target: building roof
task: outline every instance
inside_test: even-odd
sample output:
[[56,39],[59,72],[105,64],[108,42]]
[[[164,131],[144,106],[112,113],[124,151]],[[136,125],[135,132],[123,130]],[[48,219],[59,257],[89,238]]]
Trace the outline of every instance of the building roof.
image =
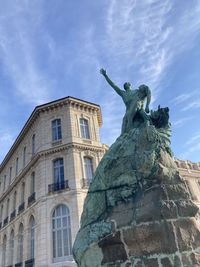
[[69,96],[59,99],[40,105],[36,106],[35,108],[26,122],[24,126],[17,137],[15,141],[8,152],[0,165],[0,172],[1,172],[5,165],[7,163],[11,156],[14,150],[17,148],[23,137],[31,126],[38,116],[40,112],[48,111],[48,110],[71,103],[73,104],[73,103],[79,106],[86,107],[97,111],[97,115],[99,126],[103,125],[102,124],[102,120],[101,109],[99,105],[97,104],[76,98],[74,97]]

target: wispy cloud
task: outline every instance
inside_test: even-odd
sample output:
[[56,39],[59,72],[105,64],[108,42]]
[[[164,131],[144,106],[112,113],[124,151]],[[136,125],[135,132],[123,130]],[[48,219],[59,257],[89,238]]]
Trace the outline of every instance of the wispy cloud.
[[187,111],[191,109],[193,109],[200,108],[200,91],[199,89],[195,89],[195,90],[188,92],[182,94],[174,98],[171,102],[174,105],[180,105],[182,106],[181,110],[183,111]]
[[188,139],[184,145],[184,153],[183,151],[180,155],[180,158],[185,159],[189,158],[192,154],[199,152],[200,152],[200,132],[196,132],[195,134]]
[[[6,74],[13,82],[13,86],[15,94],[18,94],[22,101],[23,101],[35,104],[40,104],[49,100],[49,93],[52,84],[52,80],[46,77],[44,71],[39,67],[36,55],[37,35],[35,35],[36,31],[43,25],[40,25],[42,13],[43,11],[41,5],[35,5],[32,11],[31,6],[27,4],[27,1],[21,1],[20,3],[14,2],[11,7],[12,12],[5,17],[0,17],[1,21],[0,33],[1,37],[0,42],[0,58],[4,65]],[[36,22],[33,22],[34,18]]]
[[15,135],[11,133],[11,131],[4,130],[0,130],[0,164],[2,160],[5,155],[11,146],[14,142],[15,138]]
[[200,132],[196,132],[198,133],[194,133],[196,134],[192,136],[186,143],[187,146],[194,144],[197,145],[195,144],[199,141],[200,143]]
[[190,116],[186,117],[180,118],[174,121],[172,121],[172,125],[177,128],[182,126],[187,122],[193,119],[193,116]]

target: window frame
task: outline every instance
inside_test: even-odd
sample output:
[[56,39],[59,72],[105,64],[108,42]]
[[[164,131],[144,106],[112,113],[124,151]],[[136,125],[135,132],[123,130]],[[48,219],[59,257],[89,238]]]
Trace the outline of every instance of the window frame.
[[[61,118],[57,118],[51,121],[52,139],[52,142],[56,142],[57,141],[62,140],[62,122]],[[55,126],[54,124],[55,122]]]
[[[93,180],[94,176],[94,162],[93,158],[88,156],[84,156],[83,158],[84,170],[84,178],[89,181],[91,182]],[[89,163],[85,161],[88,160],[90,161],[89,164],[87,164]]]
[[[72,236],[71,217],[71,213],[69,208],[66,204],[62,203],[61,203],[55,207],[52,212],[51,217],[51,233],[52,241],[51,245],[52,261],[54,263],[63,262],[69,260],[71,261],[73,259],[72,252]],[[57,256],[58,254],[54,258],[54,232],[58,231],[59,229],[61,232],[61,236],[60,234],[62,245],[61,250],[62,250],[62,256]],[[54,225],[56,225],[56,221],[54,224],[54,221],[60,219],[63,223],[63,219],[65,216],[67,224],[67,226],[66,227],[62,227],[63,225],[61,222],[61,228],[54,228]],[[56,215],[56,210],[58,210],[59,206],[62,211],[63,212],[63,207],[67,208],[66,209],[66,214],[63,215],[63,213],[60,216],[54,216],[55,213]],[[64,247],[65,241],[68,246],[67,248],[66,246],[67,251],[69,254],[67,255],[63,255],[64,254],[65,254]],[[55,252],[58,253],[58,250],[57,244],[55,244]],[[67,230],[67,235],[62,233],[65,230]],[[57,242],[57,236],[55,239],[55,242]],[[66,237],[66,239],[64,242],[64,237]]]
[[90,128],[90,126],[89,119],[87,119],[83,117],[81,117],[80,119],[79,117],[79,122],[80,128],[81,138],[89,140],[91,139]]

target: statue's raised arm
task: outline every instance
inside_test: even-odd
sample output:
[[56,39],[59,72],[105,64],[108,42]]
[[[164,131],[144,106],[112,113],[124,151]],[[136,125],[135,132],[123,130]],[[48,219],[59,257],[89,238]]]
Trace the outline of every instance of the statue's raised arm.
[[123,95],[123,90],[122,90],[116,85],[115,84],[108,76],[105,69],[101,68],[103,69],[100,69],[100,73],[104,76],[109,85],[121,96]]

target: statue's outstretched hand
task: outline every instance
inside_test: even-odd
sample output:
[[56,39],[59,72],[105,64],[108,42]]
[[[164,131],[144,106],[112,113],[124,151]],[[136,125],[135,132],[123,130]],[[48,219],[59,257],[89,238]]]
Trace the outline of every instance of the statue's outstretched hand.
[[104,77],[106,74],[106,70],[102,68],[101,70],[100,68],[100,72]]

